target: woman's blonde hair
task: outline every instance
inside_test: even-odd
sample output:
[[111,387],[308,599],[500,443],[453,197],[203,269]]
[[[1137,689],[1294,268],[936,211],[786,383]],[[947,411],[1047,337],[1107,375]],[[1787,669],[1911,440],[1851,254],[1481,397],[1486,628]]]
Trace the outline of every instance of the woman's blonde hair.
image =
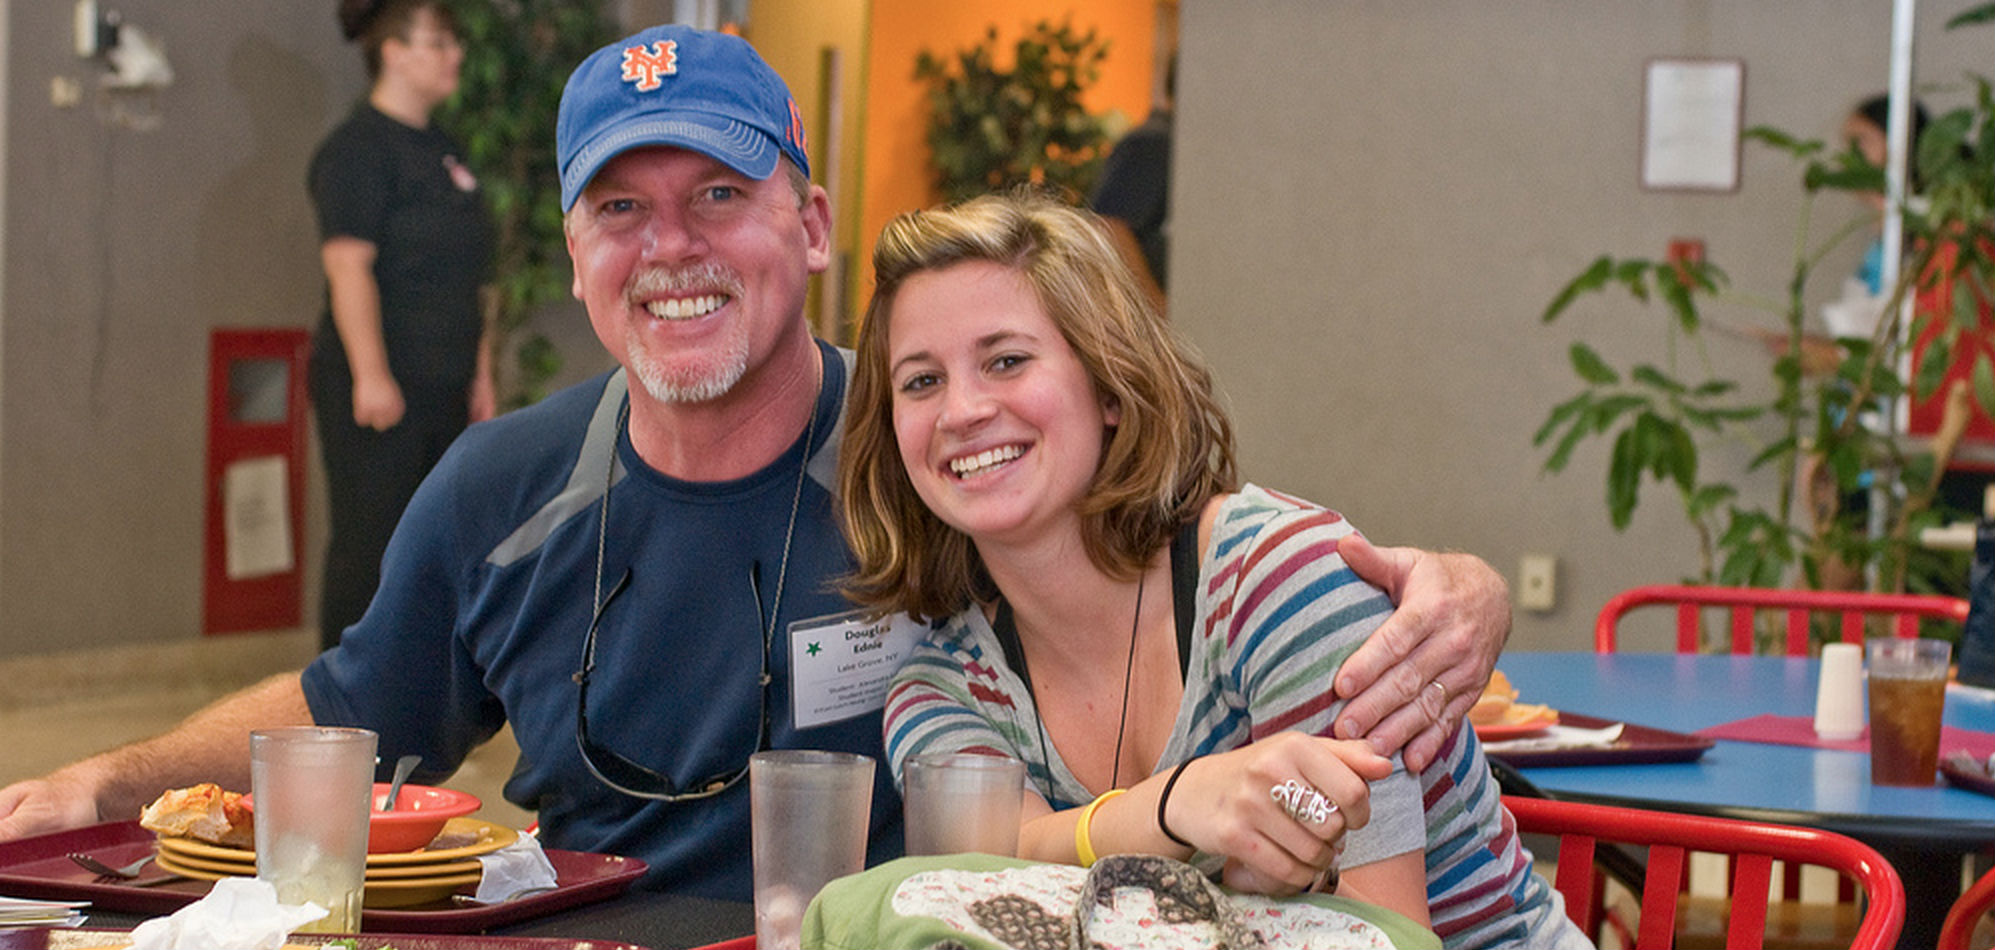
[[840,460],[841,518],[858,565],[844,585],[847,595],[866,608],[936,620],[998,595],[970,540],[932,514],[915,492],[897,449],[888,348],[894,299],[908,277],[968,261],[986,261],[1015,270],[1031,285],[1039,302],[1079,358],[1103,403],[1119,408],[1120,422],[1105,433],[1101,464],[1079,505],[1085,549],[1094,564],[1115,577],[1133,577],[1180,526],[1195,519],[1212,496],[1238,488],[1232,429],[1213,392],[1210,372],[1199,355],[1152,305],[1093,215],[1037,193],[1017,192],[979,197],[945,209],[904,213],[887,224],[873,254],[877,285],[860,330]]

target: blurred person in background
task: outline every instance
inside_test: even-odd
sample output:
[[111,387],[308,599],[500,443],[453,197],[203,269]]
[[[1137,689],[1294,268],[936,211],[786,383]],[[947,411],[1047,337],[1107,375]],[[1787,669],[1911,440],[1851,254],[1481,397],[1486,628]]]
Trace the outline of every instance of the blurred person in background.
[[308,378],[328,484],[330,529],[320,597],[320,646],[329,649],[364,612],[378,585],[382,554],[416,487],[467,423],[492,417],[497,406],[480,289],[490,280],[495,231],[482,194],[458,144],[434,124],[432,112],[456,93],[463,56],[450,10],[439,0],[340,0],[339,19],[346,37],[361,46],[372,82],[367,97],[323,140],[311,162],[307,181],[319,224],[328,302],[314,338]]
[[1129,131],[1111,150],[1099,181],[1089,199],[1089,206],[1104,219],[1116,248],[1160,313],[1167,311],[1171,164],[1177,56],[1173,53],[1166,68],[1163,99],[1143,122]]

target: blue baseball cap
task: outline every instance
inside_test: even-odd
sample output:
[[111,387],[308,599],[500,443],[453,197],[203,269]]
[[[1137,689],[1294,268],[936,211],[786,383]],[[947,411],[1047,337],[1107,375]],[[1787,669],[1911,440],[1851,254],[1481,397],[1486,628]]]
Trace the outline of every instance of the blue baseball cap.
[[775,172],[779,156],[787,156],[808,177],[810,170],[801,115],[785,83],[747,42],[736,36],[677,25],[656,26],[594,52],[573,72],[564,90],[557,117],[557,149],[564,213],[571,208],[588,182],[611,158],[633,148],[664,145],[696,150],[751,178],[762,181]]

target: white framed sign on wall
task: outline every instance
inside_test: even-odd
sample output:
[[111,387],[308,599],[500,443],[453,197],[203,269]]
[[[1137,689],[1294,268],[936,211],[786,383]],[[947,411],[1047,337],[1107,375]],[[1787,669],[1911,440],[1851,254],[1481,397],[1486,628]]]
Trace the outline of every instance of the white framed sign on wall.
[[1659,58],[1648,61],[1644,87],[1641,183],[1645,189],[1734,192],[1739,186],[1740,149],[1745,65],[1738,59],[1701,59]]

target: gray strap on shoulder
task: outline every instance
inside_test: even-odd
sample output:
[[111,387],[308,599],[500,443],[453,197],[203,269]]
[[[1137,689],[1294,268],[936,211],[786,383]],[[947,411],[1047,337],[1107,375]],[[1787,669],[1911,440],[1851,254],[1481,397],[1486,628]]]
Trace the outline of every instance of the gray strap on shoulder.
[[[837,492],[837,472],[839,451],[846,420],[843,406],[834,414],[834,424],[809,461],[807,470],[810,478],[835,496]],[[847,394],[849,394],[856,358],[854,351],[840,347],[835,351],[844,365]]]
[[[607,380],[597,406],[592,414],[569,479],[562,491],[540,508],[494,549],[485,560],[493,566],[504,567],[536,551],[558,524],[593,505],[601,498],[608,478],[620,479],[625,475],[615,456],[614,446],[618,433],[618,418],[628,388],[624,370],[618,369]],[[615,467],[613,476],[609,466]]]

